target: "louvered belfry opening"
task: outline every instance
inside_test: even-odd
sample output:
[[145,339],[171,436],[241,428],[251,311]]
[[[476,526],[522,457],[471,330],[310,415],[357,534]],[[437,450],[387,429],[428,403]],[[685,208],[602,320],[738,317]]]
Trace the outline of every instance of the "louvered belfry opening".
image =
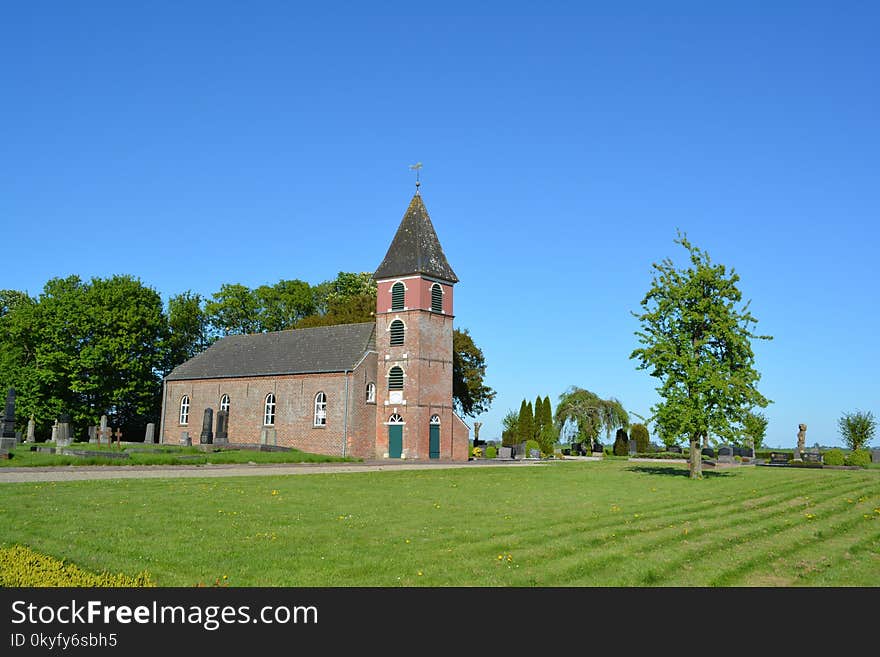
[[399,319],[391,322],[390,327],[390,346],[399,346],[404,344],[405,332],[405,328],[403,322]]
[[443,309],[443,295],[441,287],[438,283],[432,284],[431,293],[431,311],[437,313],[442,313]]
[[404,374],[402,368],[396,366],[390,369],[388,380],[388,386],[389,390],[403,390]]
[[397,282],[392,286],[391,291],[392,302],[391,309],[397,311],[404,309],[405,293],[405,288],[403,282]]

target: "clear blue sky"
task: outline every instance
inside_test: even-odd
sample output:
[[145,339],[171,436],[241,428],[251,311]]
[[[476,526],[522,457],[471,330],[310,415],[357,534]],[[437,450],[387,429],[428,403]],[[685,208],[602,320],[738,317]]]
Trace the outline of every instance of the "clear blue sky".
[[683,250],[673,244],[677,228],[742,277],[741,287],[770,342],[755,345],[762,390],[770,399],[768,445],[792,446],[800,421],[808,424],[807,443],[841,444],[835,422],[843,411],[862,409],[880,415],[878,373],[878,212],[880,204],[880,16],[876,2],[442,3],[432,12],[427,3],[154,2],[5,2],[0,9],[0,214],[3,261],[0,286],[38,294],[49,278],[74,274],[87,278],[128,272],[167,297],[189,289],[207,296],[229,281],[254,286],[292,277],[317,283],[344,271],[373,271],[381,261],[414,189],[409,164],[423,162],[423,196],[449,260],[462,281],[456,288],[456,324],[469,329],[488,360],[487,383],[499,392],[491,412],[482,417],[484,438],[498,437],[502,415],[539,394],[555,398],[572,384],[621,399],[627,409],[645,415],[656,400],[655,382],[627,357],[636,345],[634,312],[650,283],[652,262],[670,256],[684,265]]

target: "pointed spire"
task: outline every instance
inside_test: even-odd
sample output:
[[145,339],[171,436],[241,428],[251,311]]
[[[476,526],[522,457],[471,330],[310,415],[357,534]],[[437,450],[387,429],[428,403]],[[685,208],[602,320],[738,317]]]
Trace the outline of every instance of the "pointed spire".
[[458,279],[447,260],[422,199],[417,188],[383,261],[374,274],[374,279],[384,279],[416,274],[422,274],[452,283],[457,283]]

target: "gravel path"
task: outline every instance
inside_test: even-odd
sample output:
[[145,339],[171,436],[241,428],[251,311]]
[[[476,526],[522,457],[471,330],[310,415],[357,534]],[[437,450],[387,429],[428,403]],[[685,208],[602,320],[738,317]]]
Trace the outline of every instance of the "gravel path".
[[0,483],[97,480],[140,478],[188,478],[254,476],[276,476],[333,473],[348,473],[405,470],[488,467],[523,467],[546,464],[546,462],[526,460],[517,461],[421,462],[388,462],[273,464],[217,464],[166,466],[77,466],[0,468]]

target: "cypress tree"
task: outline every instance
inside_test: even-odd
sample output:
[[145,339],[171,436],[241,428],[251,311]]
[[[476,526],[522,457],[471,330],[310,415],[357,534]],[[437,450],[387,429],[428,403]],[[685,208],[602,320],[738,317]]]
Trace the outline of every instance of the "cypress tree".
[[540,441],[540,436],[545,425],[545,421],[542,398],[539,394],[535,399],[534,410],[533,439]]
[[532,412],[529,404],[523,399],[520,410],[517,426],[517,442],[524,443],[531,438],[533,421],[532,416]]

